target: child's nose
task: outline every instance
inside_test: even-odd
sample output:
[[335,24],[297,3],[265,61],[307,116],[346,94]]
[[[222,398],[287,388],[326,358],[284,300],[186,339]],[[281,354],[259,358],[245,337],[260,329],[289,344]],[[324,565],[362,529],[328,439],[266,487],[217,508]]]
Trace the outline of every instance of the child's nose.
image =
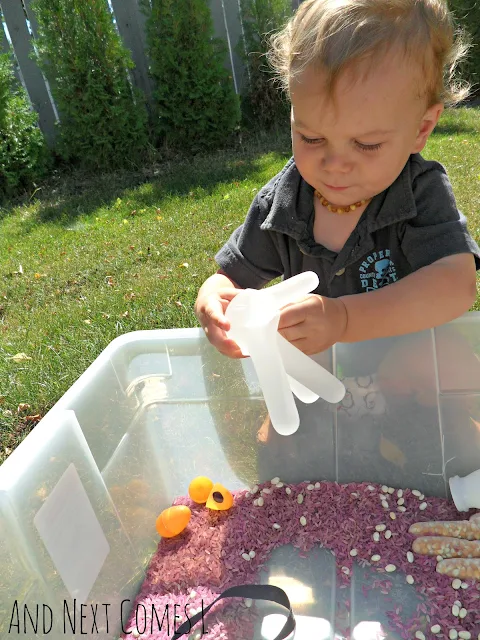
[[347,173],[351,168],[351,162],[345,154],[333,151],[326,151],[322,159],[323,169],[330,172],[336,172]]

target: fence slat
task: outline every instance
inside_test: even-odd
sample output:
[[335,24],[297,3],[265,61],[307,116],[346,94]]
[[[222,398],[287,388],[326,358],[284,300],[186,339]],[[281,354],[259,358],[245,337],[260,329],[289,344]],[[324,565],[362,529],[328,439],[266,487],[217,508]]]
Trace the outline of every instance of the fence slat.
[[118,30],[122,39],[124,46],[130,50],[135,67],[131,72],[133,81],[136,87],[143,91],[149,104],[152,104],[153,85],[149,73],[149,65],[147,55],[146,28],[146,16],[140,7],[139,0],[111,0],[111,3],[117,24]]
[[[9,53],[10,51],[10,45],[4,31],[3,24],[0,24],[0,53]],[[2,17],[0,14],[0,19],[1,21]]]
[[225,18],[233,63],[237,91],[241,93],[245,83],[245,75],[246,71],[244,62],[237,52],[239,45],[244,51],[244,47],[240,9],[239,0],[223,0]]
[[28,19],[35,39],[38,37],[38,25],[36,17],[34,12],[31,7],[31,0],[23,0],[27,14]]
[[0,12],[0,53],[6,53],[10,54],[11,59],[13,67],[14,74],[17,82],[19,86],[22,86],[22,81],[19,73],[18,66],[17,62],[10,44],[6,36],[2,23],[3,17]]
[[235,70],[232,66],[232,62],[230,54],[228,50],[228,36],[226,27],[223,7],[222,0],[207,0],[210,8],[214,30],[214,37],[223,40],[227,47],[227,54],[224,61],[224,66],[232,76],[232,81],[237,91],[237,85],[236,81]]
[[34,60],[29,57],[33,50],[30,35],[27,26],[21,0],[0,0],[0,7],[7,25],[17,60],[32,104],[39,115],[39,124],[49,145],[53,146],[55,138],[55,115],[41,71]]

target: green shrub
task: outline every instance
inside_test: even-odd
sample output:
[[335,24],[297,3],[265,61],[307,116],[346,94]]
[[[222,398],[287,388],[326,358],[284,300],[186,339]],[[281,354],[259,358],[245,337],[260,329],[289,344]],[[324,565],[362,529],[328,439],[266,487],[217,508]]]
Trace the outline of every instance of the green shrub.
[[130,54],[123,46],[114,26],[106,0],[33,0],[32,5],[39,27],[39,36],[37,42],[39,63],[50,83],[61,121],[58,152],[65,160],[90,169],[114,168],[141,163],[147,144],[145,99],[132,89],[126,70],[133,67]]
[[2,126],[5,118],[9,95],[10,93],[13,81],[12,75],[11,65],[8,54],[0,55],[0,129]]
[[213,36],[213,23],[207,0],[152,0],[152,8],[147,23],[148,51],[151,63],[151,74],[155,83],[154,97],[155,109],[153,125],[157,144],[168,148],[195,151],[221,146],[238,125],[240,118],[239,100],[235,92],[232,80],[223,64],[226,56],[226,44]]
[[449,7],[453,13],[457,23],[469,35],[471,47],[466,60],[459,65],[459,69],[460,75],[472,85],[472,93],[476,93],[480,96],[480,0],[449,0]]
[[245,43],[239,43],[238,52],[244,60],[248,70],[246,89],[242,97],[242,111],[246,126],[258,126],[268,129],[277,124],[287,121],[289,110],[289,103],[288,99],[276,83],[273,72],[267,61],[266,56],[269,46],[268,38],[271,32],[279,30],[291,16],[292,11],[291,0],[242,0],[242,15]]
[[35,181],[43,177],[49,169],[50,154],[45,142],[43,135],[38,126],[38,115],[31,110],[27,95],[23,89],[15,87],[12,64],[8,54],[1,54],[0,59],[0,200],[17,194],[20,190],[30,188]]

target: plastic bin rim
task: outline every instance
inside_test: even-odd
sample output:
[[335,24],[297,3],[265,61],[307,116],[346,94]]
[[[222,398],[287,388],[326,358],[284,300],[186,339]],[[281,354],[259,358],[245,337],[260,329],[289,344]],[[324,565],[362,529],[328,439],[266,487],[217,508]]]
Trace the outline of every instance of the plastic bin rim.
[[174,338],[179,339],[186,338],[193,339],[204,335],[202,328],[181,328],[177,329],[159,329],[134,331],[123,334],[111,341],[97,357],[77,379],[65,393],[41,419],[34,428],[15,449],[0,466],[0,492],[2,488],[2,475],[8,472],[15,460],[19,461],[23,456],[28,455],[31,445],[35,439],[33,433],[37,438],[46,437],[48,432],[52,432],[54,414],[67,411],[74,413],[70,406],[73,399],[84,385],[111,357],[113,353],[128,344],[147,339],[169,339]]
[[[188,338],[190,339],[206,337],[202,328],[173,328],[171,329],[161,329],[143,330],[128,332],[113,339],[79,377],[65,393],[44,416],[34,428],[34,430],[43,431],[43,424],[46,419],[51,419],[53,412],[70,410],[69,404],[71,400],[82,387],[87,380],[108,361],[113,353],[127,344],[146,339]],[[478,322],[480,311],[469,311],[461,317],[443,325]],[[29,445],[24,443],[32,434],[28,434],[26,438],[21,442],[0,467],[1,472],[6,463],[17,450],[24,451]]]

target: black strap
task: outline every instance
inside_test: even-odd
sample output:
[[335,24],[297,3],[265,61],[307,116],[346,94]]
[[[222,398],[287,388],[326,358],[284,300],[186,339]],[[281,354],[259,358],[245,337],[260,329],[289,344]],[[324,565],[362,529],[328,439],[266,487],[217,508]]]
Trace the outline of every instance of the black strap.
[[285,591],[277,586],[264,584],[250,584],[248,585],[241,585],[229,588],[219,595],[208,607],[191,618],[187,619],[178,629],[172,637],[172,640],[177,640],[181,637],[190,632],[195,625],[208,613],[212,606],[222,599],[228,597],[237,597],[273,601],[289,610],[289,615],[283,627],[273,640],[283,640],[289,636],[295,630],[296,624],[291,605],[288,597]]

